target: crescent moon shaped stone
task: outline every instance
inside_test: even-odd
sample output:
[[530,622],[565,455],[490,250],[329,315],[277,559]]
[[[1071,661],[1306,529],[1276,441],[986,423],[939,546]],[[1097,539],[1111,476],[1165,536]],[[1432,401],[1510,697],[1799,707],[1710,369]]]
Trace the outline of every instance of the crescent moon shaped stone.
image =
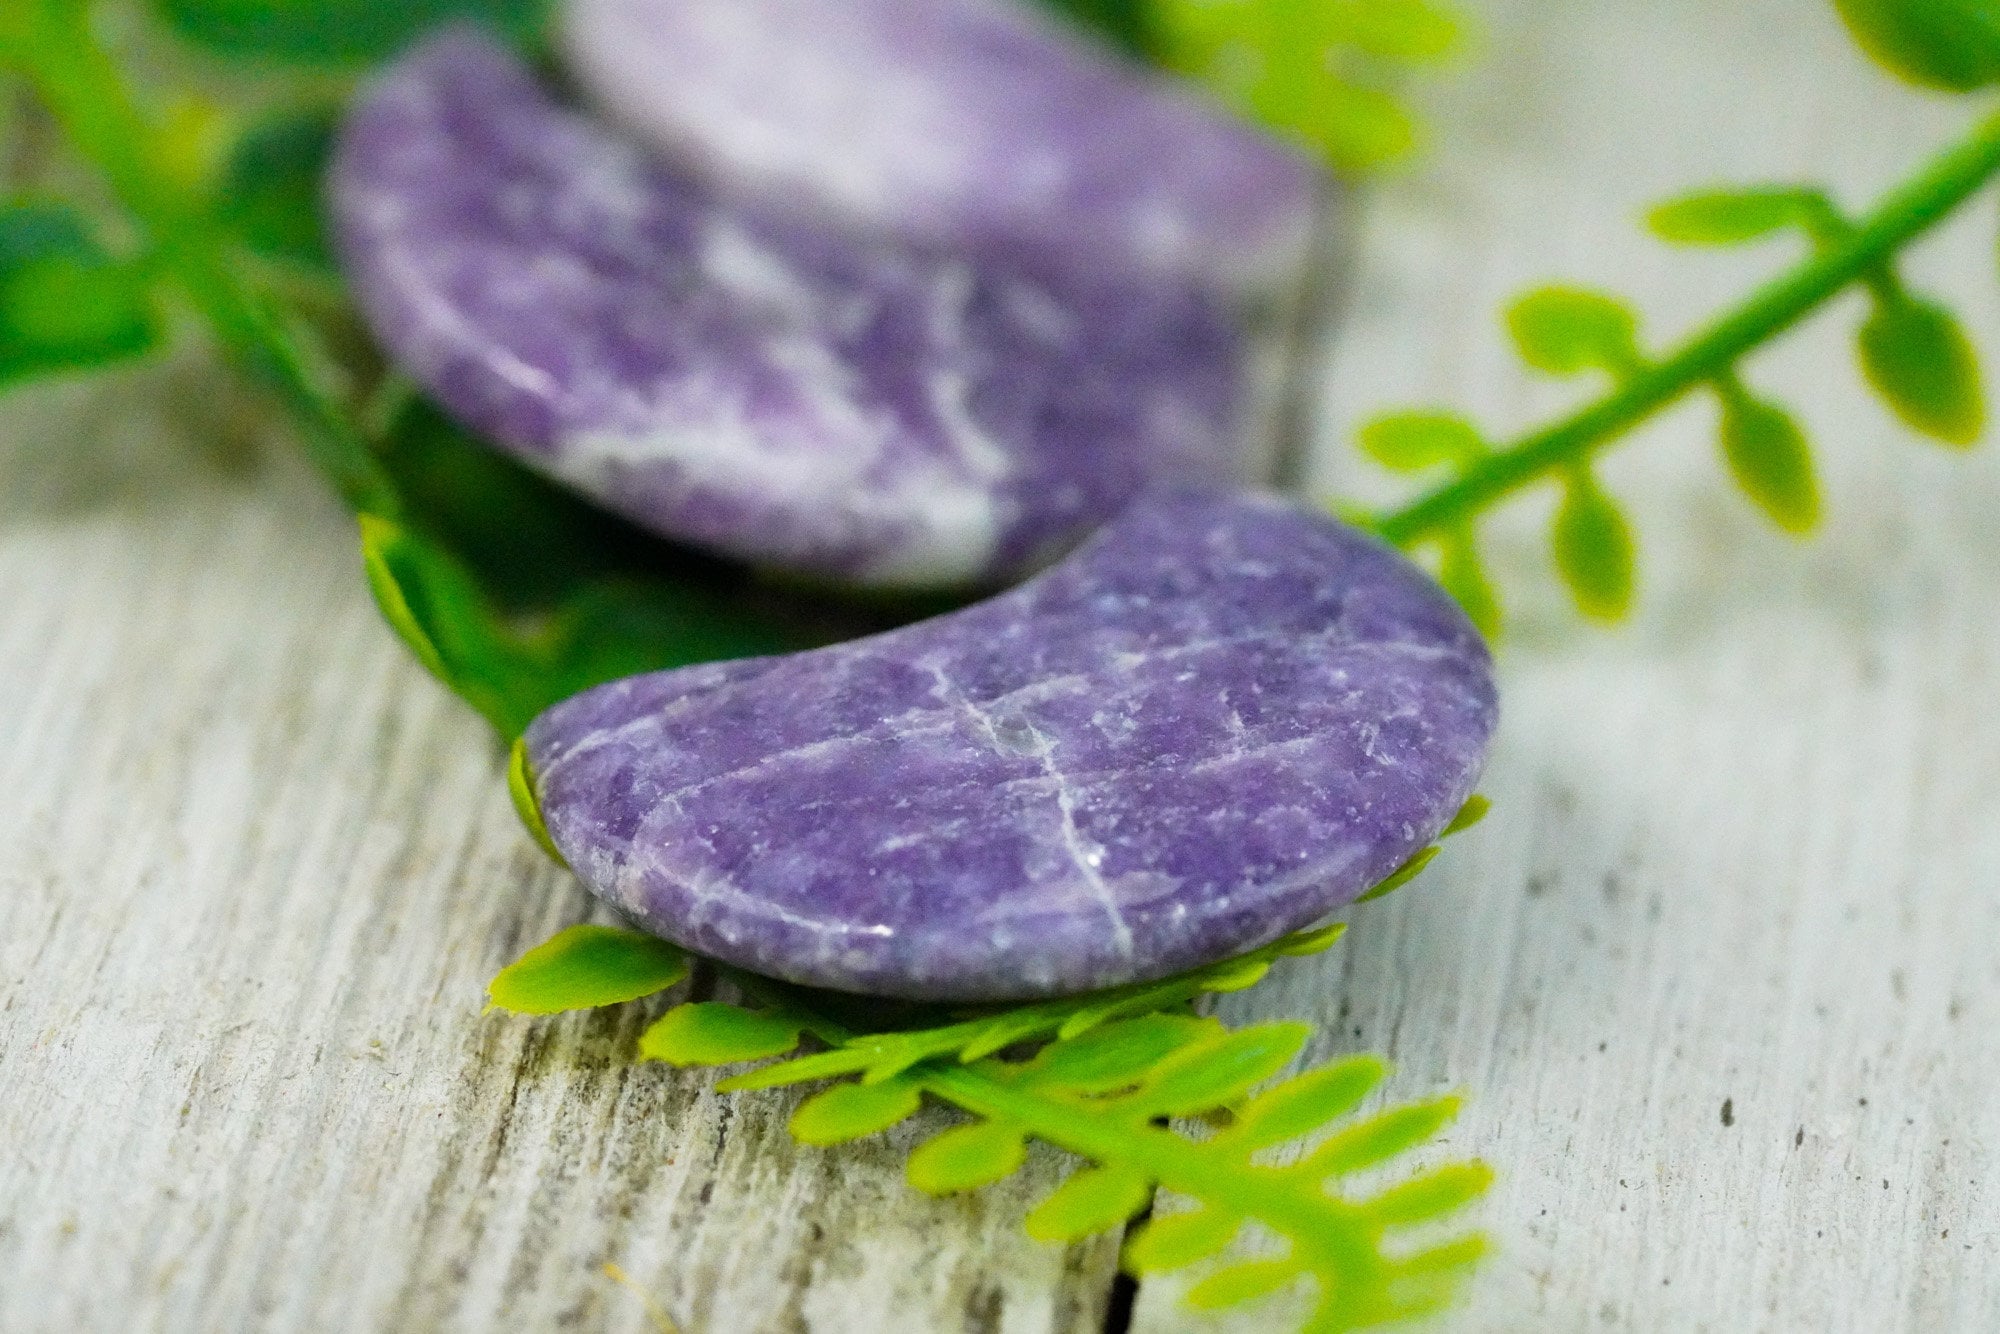
[[1238,292],[1269,293],[1300,278],[1323,177],[1302,153],[1229,113],[1198,91],[1099,48],[1028,0],[568,0],[560,22],[567,64],[587,98],[653,146],[736,192],[825,212],[948,247],[1003,248],[1061,265],[1127,268]]
[[1497,716],[1489,654],[1463,613],[1420,569],[1368,536],[1272,497],[1174,490],[1144,497],[1066,560],[1007,594],[924,623],[798,655],[697,666],[607,684],[548,710],[525,733],[531,778],[552,840],[593,891],[649,929],[708,956],[799,983],[854,992],[944,1001],[993,1001],[1072,993],[1163,976],[1254,947],[1317,921],[1382,880],[1439,834],[1473,790]]
[[535,467],[657,533],[755,563],[875,586],[934,587],[1012,579],[1058,556],[1148,484],[1232,480],[1256,466],[1236,422],[1245,341],[1217,300],[1185,288],[1099,279],[1051,285],[997,261],[919,252],[905,243],[717,201],[708,189],[553,102],[511,53],[464,27],[434,38],[385,69],[356,99],[340,131],[328,187],[338,247],[363,315],[396,362],[455,416]]

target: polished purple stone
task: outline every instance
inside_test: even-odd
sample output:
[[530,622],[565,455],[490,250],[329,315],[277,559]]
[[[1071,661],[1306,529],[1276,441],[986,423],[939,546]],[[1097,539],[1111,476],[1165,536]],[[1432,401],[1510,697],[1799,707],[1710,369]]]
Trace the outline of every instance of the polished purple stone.
[[654,531],[750,561],[876,585],[937,586],[1013,577],[1058,555],[1149,483],[1223,479],[1255,467],[1234,420],[1243,341],[1214,299],[1157,283],[1042,283],[998,262],[921,254],[903,243],[732,207],[552,102],[511,54],[464,28],[435,39],[389,67],[358,97],[341,130],[330,186],[340,252],[363,312],[394,360],[454,414],[535,466]]
[[1127,61],[1071,32],[1033,0],[567,0],[561,21],[568,64],[588,98],[657,147],[739,194],[818,212],[835,211],[866,225],[950,247],[1006,248],[1064,266],[1131,268],[1234,292],[1272,292],[1300,278],[1321,176],[1301,153],[1229,113],[1196,89]]
[[704,954],[795,982],[866,993],[963,1002],[1047,996],[1154,978],[1245,950],[1317,921],[1380,881],[1436,836],[1472,791],[1497,714],[1490,660],[1481,639],[1451,599],[1400,554],[1328,518],[1267,496],[1177,490],[1143,498],[1066,561],[1008,594],[928,622],[809,653],[685,668],[608,684],[548,710],[525,736],[533,780],[551,837],[587,885],[648,928]]

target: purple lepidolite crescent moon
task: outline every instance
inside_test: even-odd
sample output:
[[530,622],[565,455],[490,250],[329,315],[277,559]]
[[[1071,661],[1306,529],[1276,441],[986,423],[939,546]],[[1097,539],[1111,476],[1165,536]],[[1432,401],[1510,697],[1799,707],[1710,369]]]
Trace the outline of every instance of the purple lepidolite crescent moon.
[[1269,293],[1301,278],[1320,175],[1301,153],[1227,112],[1197,91],[1098,48],[1025,0],[569,0],[562,10],[563,48],[585,95],[655,147],[746,196],[845,215],[866,225],[950,247],[1005,248],[1062,266],[1123,267],[1240,293]]
[[865,993],[954,1001],[1004,1000],[1073,992],[1158,977],[1253,947],[1314,922],[1380,881],[1435,837],[1472,792],[1497,715],[1488,650],[1454,602],[1400,554],[1332,520],[1265,496],[1176,490],[1143,498],[1060,565],[992,601],[882,635],[792,656],[699,666],[614,682],[551,708],[525,734],[532,779],[549,832],[576,872],[602,897],[652,930],[704,954],[796,982]]
[[1255,466],[1234,423],[1243,341],[1214,299],[1157,283],[1038,281],[1003,263],[919,252],[903,242],[720,204],[705,189],[552,102],[511,54],[467,28],[435,38],[386,69],[357,99],[340,132],[329,188],[341,257],[365,316],[394,359],[455,415],[535,466],[654,531],[750,561],[881,586],[939,586],[1013,577],[1058,555],[1149,483],[1226,479]]

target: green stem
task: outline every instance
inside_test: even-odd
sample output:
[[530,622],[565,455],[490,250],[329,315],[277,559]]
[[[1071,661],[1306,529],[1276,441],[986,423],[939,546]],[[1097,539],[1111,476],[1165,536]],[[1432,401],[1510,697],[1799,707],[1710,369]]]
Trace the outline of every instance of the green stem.
[[142,111],[121,72],[91,37],[88,7],[77,0],[0,0],[18,8],[4,24],[8,63],[21,69],[76,149],[99,168],[139,228],[162,273],[206,316],[231,357],[277,389],[302,420],[312,458],[353,510],[394,519],[400,508],[394,487],[339,404],[320,384],[306,352],[244,279],[220,243],[221,228],[194,195],[159,165],[171,159],[154,124]]
[[1505,497],[1583,460],[1645,419],[1730,371],[1745,354],[1796,324],[1849,287],[1884,271],[1892,257],[1979,191],[2000,172],[2000,115],[1986,120],[1886,198],[1846,235],[1751,295],[1749,299],[1685,341],[1679,348],[1575,413],[1481,459],[1453,481],[1373,521],[1381,536],[1402,547],[1440,535]]

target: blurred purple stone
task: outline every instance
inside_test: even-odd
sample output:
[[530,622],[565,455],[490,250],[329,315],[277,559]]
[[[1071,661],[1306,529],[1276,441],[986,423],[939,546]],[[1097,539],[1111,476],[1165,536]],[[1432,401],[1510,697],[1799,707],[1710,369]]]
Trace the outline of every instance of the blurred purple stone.
[[435,38],[380,73],[356,100],[341,130],[330,186],[339,250],[363,312],[394,360],[456,416],[541,470],[657,532],[750,561],[881,586],[937,586],[1012,578],[1060,554],[1149,483],[1230,480],[1257,468],[1236,424],[1243,341],[1217,298],[1167,284],[1108,278],[1046,281],[990,257],[925,253],[891,237],[868,237],[801,216],[734,206],[551,101],[516,58],[470,29]]
[[939,246],[1011,253],[1074,271],[1132,270],[1240,294],[1270,295],[1301,278],[1321,176],[1301,153],[1239,119],[1196,90],[1099,48],[1028,0],[566,0],[562,13],[564,53],[587,98],[660,150],[737,195],[818,214],[827,212]]
[[542,811],[557,846],[594,891],[650,929],[707,955],[796,982],[858,992],[937,1000],[986,1001],[1067,993],[1154,978],[1254,947],[1321,919],[1388,875],[1438,834],[1472,791],[1497,715],[1489,655],[1474,628],[1430,578],[1392,550],[1327,518],[1270,498],[1183,490],[1142,499],[1064,563],[993,601],[882,635],[794,656],[698,666],[609,684],[550,709],[525,738]]

